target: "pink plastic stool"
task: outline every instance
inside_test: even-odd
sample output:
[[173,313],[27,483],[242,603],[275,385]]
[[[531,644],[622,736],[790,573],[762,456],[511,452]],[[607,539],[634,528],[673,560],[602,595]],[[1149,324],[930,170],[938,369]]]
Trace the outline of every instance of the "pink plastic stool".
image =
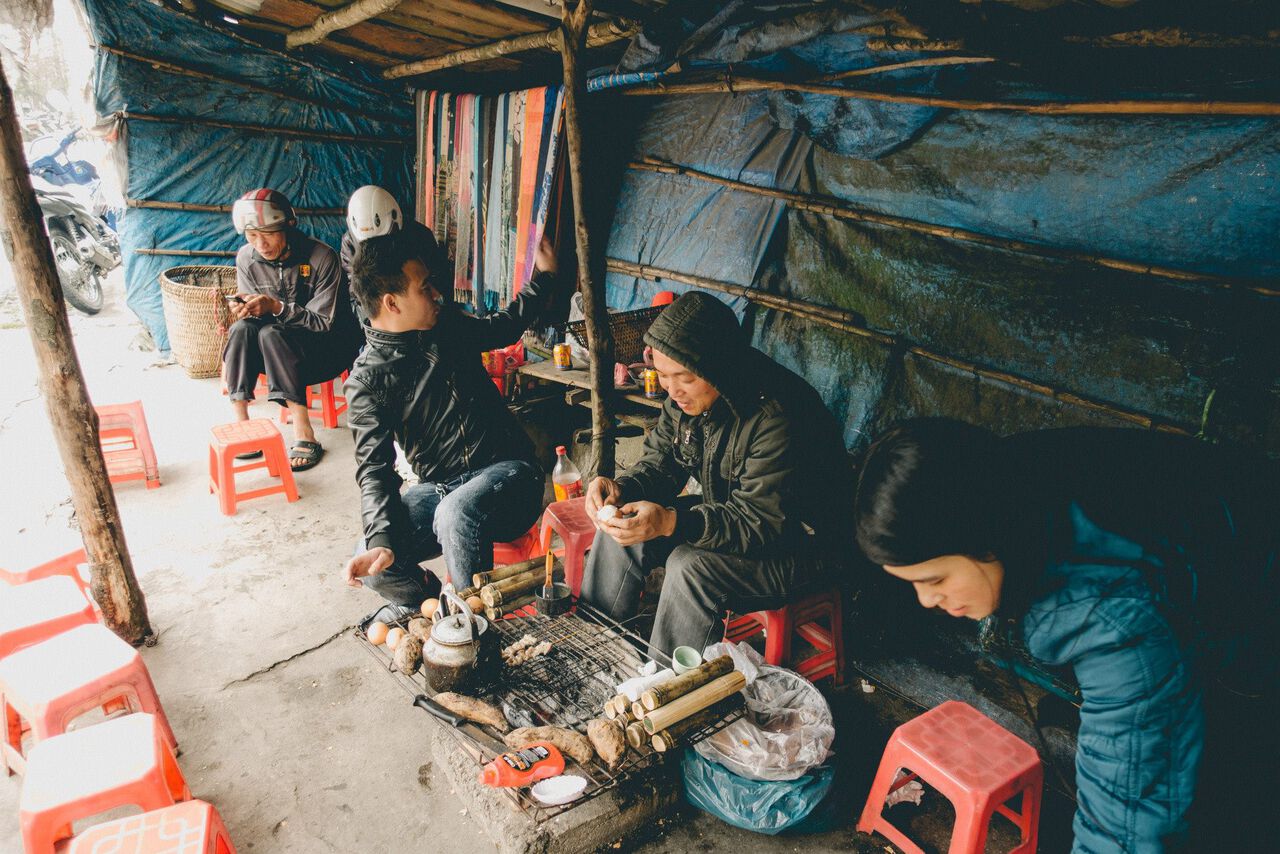
[[28,727],[36,743],[65,732],[76,718],[96,708],[147,712],[155,716],[168,745],[176,752],[177,744],[147,670],[137,650],[102,625],[96,624],[79,626],[18,651],[0,661],[0,709],[5,727],[0,746],[0,765],[6,765],[10,774],[23,771],[22,734]]
[[[307,406],[313,413],[317,411],[314,405],[317,398],[320,402],[319,414],[324,427],[334,430],[338,425],[338,416],[347,410],[346,396],[335,391],[335,383],[346,380],[348,372],[344,371],[338,378],[321,383],[308,386],[306,394]],[[280,423],[289,423],[291,419],[290,409],[281,406]]]
[[531,559],[541,554],[539,550],[539,542],[536,525],[516,540],[506,543],[494,543],[493,553],[495,566],[517,563]]
[[[909,854],[922,854],[922,850],[883,817],[884,801],[891,791],[918,777],[952,801],[956,816],[948,854],[982,854],[992,816],[996,811],[1015,823],[1021,831],[1021,843],[1009,854],[1033,854],[1037,848],[1043,772],[1039,756],[1032,747],[965,703],[950,700],[895,729],[888,742],[856,830],[865,833],[878,832]],[[1021,794],[1020,812],[1014,813],[1005,803]],[[911,772],[894,782],[900,768]]]
[[583,575],[585,554],[591,547],[596,531],[585,510],[585,497],[551,503],[545,510],[542,519],[540,535],[541,552],[545,554],[550,549],[552,532],[556,533],[564,544],[564,556],[565,578],[574,596],[580,595]]
[[58,575],[11,587],[0,588],[0,660],[16,651],[81,625],[96,623],[96,616],[93,606],[77,584],[68,577]]
[[66,854],[236,854],[221,816],[212,805],[200,800],[190,800],[169,807],[90,827],[72,839]]
[[[813,681],[832,675],[834,685],[842,685],[844,675],[844,646],[842,630],[841,590],[834,587],[794,601],[779,609],[757,612],[726,620],[725,641],[739,642],[765,631],[765,659],[769,664],[790,667]],[[817,653],[800,662],[795,662],[792,655],[793,641],[797,634],[816,649]],[[824,628],[818,621],[827,620],[828,627]]]
[[[282,435],[269,419],[251,419],[219,425],[212,428],[209,455],[210,482],[209,491],[218,495],[220,508],[225,515],[234,515],[239,501],[283,492],[289,502],[296,502],[299,498]],[[279,484],[243,492],[236,491],[235,474],[265,467],[270,475],[279,479]],[[237,464],[236,454],[261,450],[262,458]]]
[[88,563],[85,549],[78,549],[47,562],[25,570],[11,570],[0,567],[0,582],[12,586],[54,576],[65,576],[72,579],[86,596],[91,599],[88,579],[81,573],[80,566]]
[[141,402],[134,401],[129,403],[95,406],[99,421],[99,439],[111,483],[143,479],[148,490],[161,486],[158,470],[158,465]]
[[123,716],[39,742],[32,748],[19,803],[22,834],[27,854],[53,854],[57,841],[72,837],[72,823],[123,806],[135,805],[145,811],[161,809],[191,798],[189,789],[154,715],[140,713]]

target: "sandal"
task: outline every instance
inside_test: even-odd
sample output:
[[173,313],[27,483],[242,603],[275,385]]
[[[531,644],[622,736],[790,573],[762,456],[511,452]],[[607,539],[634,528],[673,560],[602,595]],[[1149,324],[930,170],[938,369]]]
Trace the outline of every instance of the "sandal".
[[301,464],[291,464],[291,471],[296,472],[305,471],[317,465],[323,455],[324,450],[318,442],[310,441],[298,441],[291,448],[289,453],[290,459],[300,458],[305,461]]
[[248,452],[235,455],[235,459],[240,460],[253,460],[261,457],[264,452],[260,450]]

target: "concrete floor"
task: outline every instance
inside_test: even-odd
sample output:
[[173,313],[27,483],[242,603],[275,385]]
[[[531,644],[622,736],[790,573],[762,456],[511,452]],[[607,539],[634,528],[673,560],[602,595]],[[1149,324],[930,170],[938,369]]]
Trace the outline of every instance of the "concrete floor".
[[[192,380],[177,366],[153,367],[154,354],[128,349],[140,326],[122,302],[119,270],[112,276],[108,307],[95,318],[71,317],[79,356],[94,402],[143,401],[161,468],[162,488],[147,491],[140,482],[118,485],[116,495],[134,565],[160,643],[142,651],[182,746],[181,765],[194,794],[218,806],[240,851],[317,852],[446,850],[487,852],[495,850],[483,830],[468,825],[464,805],[430,762],[426,728],[436,726],[353,639],[349,630],[377,604],[371,592],[346,588],[339,573],[360,528],[350,438],[345,428],[316,431],[328,453],[320,466],[297,477],[301,500],[290,505],[278,496],[249,501],[235,517],[222,517],[207,490],[207,428],[232,416],[216,379]],[[0,291],[0,360],[7,372],[0,388],[0,534],[4,561],[20,567],[77,547],[66,483],[36,386],[33,353],[15,304]],[[624,840],[616,848],[649,852],[885,851],[885,842],[853,832],[854,806],[846,807],[833,831],[807,836],[767,837],[741,831],[688,808],[655,824],[651,840]],[[0,782],[0,854],[20,851],[17,818],[20,777]],[[884,740],[856,723],[840,727],[836,747],[871,768]],[[838,787],[849,804],[863,797],[869,773],[864,766]],[[856,688],[837,695],[837,708],[865,702]],[[258,416],[275,417],[275,407],[262,402],[253,408]],[[847,748],[860,732],[867,736],[865,752]]]

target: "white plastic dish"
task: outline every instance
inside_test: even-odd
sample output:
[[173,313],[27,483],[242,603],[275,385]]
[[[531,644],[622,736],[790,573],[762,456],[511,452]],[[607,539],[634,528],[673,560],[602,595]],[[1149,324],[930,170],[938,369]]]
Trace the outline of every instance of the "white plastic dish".
[[531,793],[534,798],[541,803],[550,806],[568,803],[578,798],[584,791],[588,782],[586,778],[575,775],[560,775],[540,781],[531,787]]

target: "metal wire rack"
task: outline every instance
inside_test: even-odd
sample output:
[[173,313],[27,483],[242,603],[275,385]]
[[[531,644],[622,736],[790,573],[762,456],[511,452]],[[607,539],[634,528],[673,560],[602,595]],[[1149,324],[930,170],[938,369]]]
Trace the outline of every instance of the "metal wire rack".
[[[614,696],[617,683],[637,675],[650,656],[639,651],[647,647],[643,639],[625,625],[579,601],[572,613],[554,617],[539,616],[529,607],[490,624],[500,645],[506,646],[528,634],[538,641],[550,641],[551,651],[522,665],[511,666],[499,661],[468,684],[465,692],[500,707],[513,726],[554,725],[585,733],[588,720],[601,717],[604,702]],[[564,805],[546,806],[533,799],[526,789],[499,789],[537,825],[581,805],[677,754],[656,752],[646,745],[640,750],[628,746],[619,766],[611,770],[597,757],[575,770],[589,781],[581,798]],[[369,620],[356,628],[354,636],[412,697],[432,694],[421,671],[408,676],[395,669],[388,648],[371,644],[365,633]],[[507,747],[476,724],[447,728],[480,766]],[[741,708],[681,738],[683,743],[694,744],[742,717]],[[659,667],[669,666],[670,660],[659,652],[656,657]],[[396,622],[404,628],[414,615],[410,614]]]

